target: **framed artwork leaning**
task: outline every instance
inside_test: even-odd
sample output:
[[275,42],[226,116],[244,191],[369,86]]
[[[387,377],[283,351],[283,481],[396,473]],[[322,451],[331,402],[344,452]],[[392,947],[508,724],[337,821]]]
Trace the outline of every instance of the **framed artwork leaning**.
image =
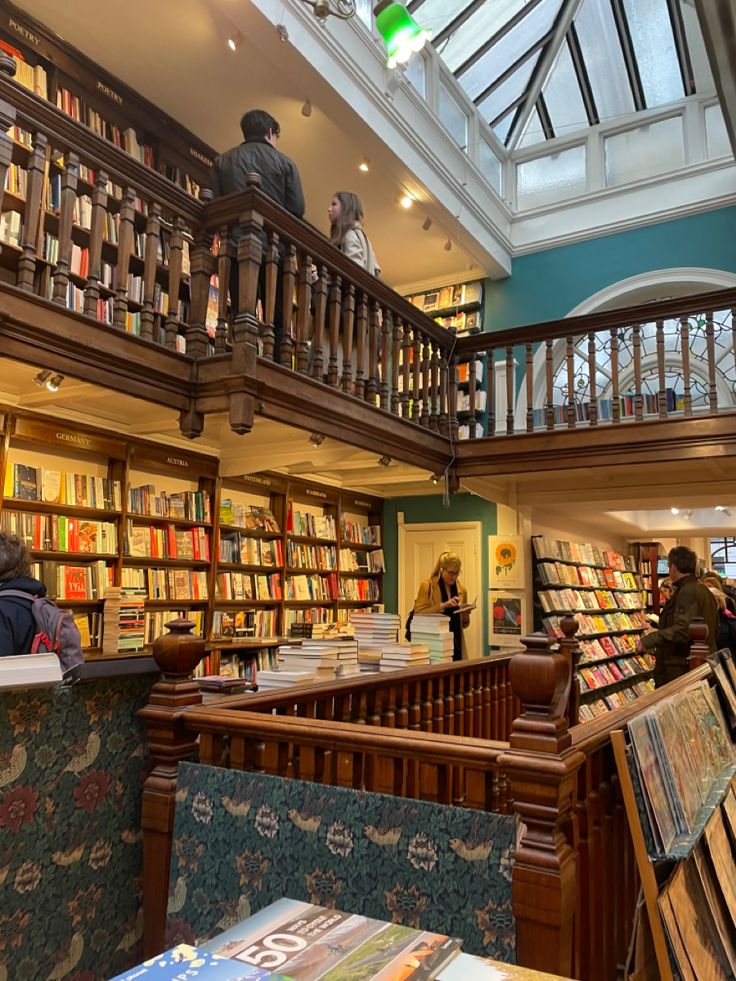
[[503,593],[492,589],[489,594],[489,644],[495,646],[521,646],[521,637],[525,634],[523,621],[522,604],[522,596]]
[[524,544],[522,535],[492,535],[488,537],[489,551],[489,588],[494,589],[524,589],[525,584]]

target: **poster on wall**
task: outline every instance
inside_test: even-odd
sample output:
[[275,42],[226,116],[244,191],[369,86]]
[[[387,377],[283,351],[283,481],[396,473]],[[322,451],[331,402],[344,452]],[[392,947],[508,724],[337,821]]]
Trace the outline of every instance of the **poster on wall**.
[[493,535],[488,537],[489,547],[489,585],[491,589],[524,589],[525,583],[523,537],[519,535]]
[[506,645],[519,646],[521,638],[524,634],[524,629],[522,615],[522,597],[504,594],[491,590],[489,597],[489,644],[496,646],[502,646]]

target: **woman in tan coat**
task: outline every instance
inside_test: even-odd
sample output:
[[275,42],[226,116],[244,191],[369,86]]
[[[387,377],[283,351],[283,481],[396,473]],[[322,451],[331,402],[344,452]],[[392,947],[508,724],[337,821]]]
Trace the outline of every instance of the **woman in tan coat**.
[[446,614],[450,620],[450,629],[454,638],[453,660],[468,659],[463,629],[469,625],[469,613],[453,614],[454,609],[467,603],[467,590],[458,582],[461,568],[461,558],[456,552],[444,551],[439,557],[429,579],[422,581],[414,605],[414,614]]

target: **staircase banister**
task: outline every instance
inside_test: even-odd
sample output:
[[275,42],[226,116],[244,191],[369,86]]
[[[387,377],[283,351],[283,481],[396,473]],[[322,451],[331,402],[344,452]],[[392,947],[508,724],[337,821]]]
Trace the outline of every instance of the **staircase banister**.
[[372,275],[332,245],[326,237],[310,223],[293,215],[257,189],[234,192],[206,203],[203,221],[206,228],[214,232],[224,225],[234,223],[238,216],[249,210],[254,210],[279,232],[284,234],[304,249],[316,264],[325,263],[366,292],[372,298],[388,306],[411,324],[419,328],[425,337],[435,342],[448,353],[452,350],[455,340],[455,334],[439,325],[380,279]]
[[90,163],[94,168],[105,170],[113,183],[128,185],[154,198],[162,205],[191,224],[201,223],[204,204],[152,168],[140,162],[123,150],[60,110],[47,100],[31,92],[19,84],[0,74],[0,97],[17,109],[17,124],[22,128],[30,131],[41,130],[57,148],[72,146],[85,164]]
[[729,288],[627,307],[623,307],[592,314],[575,316],[497,331],[488,331],[459,338],[454,351],[457,356],[482,353],[509,345],[513,346],[590,333],[596,331],[678,317],[684,314],[699,313],[736,306],[736,289]]

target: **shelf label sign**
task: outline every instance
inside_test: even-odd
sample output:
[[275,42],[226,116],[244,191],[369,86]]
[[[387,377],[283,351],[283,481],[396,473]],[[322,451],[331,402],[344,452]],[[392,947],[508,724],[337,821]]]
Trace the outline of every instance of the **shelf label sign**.
[[97,82],[97,90],[120,106],[123,104],[123,97],[103,82],[99,80]]
[[38,47],[41,43],[41,39],[36,35],[31,32],[12,18],[9,18],[9,27],[26,40]]
[[190,468],[190,463],[187,459],[175,457],[168,456],[166,459],[166,463],[170,465],[176,466],[188,469]]
[[198,149],[190,145],[189,150],[189,154],[194,158],[198,160],[204,164],[208,167],[212,167],[213,161]]
[[326,500],[328,496],[326,493],[312,489],[308,488],[306,490],[306,494],[311,496],[320,498]]

